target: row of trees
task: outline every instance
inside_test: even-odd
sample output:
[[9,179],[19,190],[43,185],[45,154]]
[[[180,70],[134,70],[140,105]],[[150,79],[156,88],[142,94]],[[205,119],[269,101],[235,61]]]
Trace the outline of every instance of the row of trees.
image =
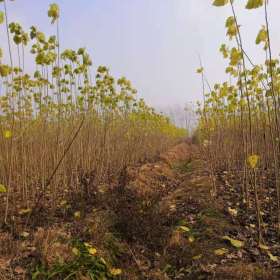
[[[98,67],[94,75],[91,59],[86,49],[82,48],[75,50],[70,49],[62,50],[60,46],[60,11],[57,4],[51,4],[48,13],[51,23],[55,26],[56,34],[48,37],[34,25],[27,31],[18,22],[9,22],[7,6],[7,0],[0,0],[0,26],[6,30],[6,38],[1,38],[1,44],[7,41],[8,49],[7,55],[0,48],[0,132],[0,204],[1,220],[8,222],[15,215],[28,213],[39,204],[47,203],[50,209],[58,207],[73,194],[83,192],[87,195],[91,194],[91,188],[82,189],[82,183],[85,178],[89,181],[86,185],[95,185],[113,182],[127,165],[152,157],[166,148],[179,137],[185,135],[185,130],[176,128],[166,117],[157,113],[142,100],[137,98],[136,91],[127,78],[116,79],[110,75],[109,69],[103,66]],[[31,74],[26,72],[26,58],[29,51],[34,58],[35,68]]]
[[[230,172],[237,182],[240,177],[240,201],[249,209],[254,206],[259,243],[264,242],[264,234],[267,230],[264,219],[272,222],[271,230],[280,232],[280,183],[279,178],[280,140],[280,73],[279,60],[272,57],[268,12],[268,0],[247,0],[246,9],[264,9],[263,25],[256,36],[256,44],[262,46],[264,51],[264,63],[256,65],[244,49],[242,29],[236,11],[234,0],[215,0],[213,6],[222,6],[229,5],[233,14],[227,18],[225,25],[228,37],[231,42],[230,46],[223,44],[220,48],[220,52],[229,63],[225,70],[229,77],[229,81],[219,84],[215,84],[208,93],[204,92],[204,105],[200,109],[200,134],[204,142],[204,147],[207,151],[207,158],[213,181],[213,193],[216,194],[216,187],[215,180],[217,173],[224,170]],[[272,212],[264,214],[263,210],[269,204],[272,208]],[[197,70],[201,75],[204,82],[205,76],[202,68]]]

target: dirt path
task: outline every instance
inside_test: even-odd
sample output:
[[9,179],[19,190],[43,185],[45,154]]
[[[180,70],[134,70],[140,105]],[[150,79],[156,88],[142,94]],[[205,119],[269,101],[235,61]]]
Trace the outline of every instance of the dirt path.
[[211,196],[211,182],[205,165],[196,147],[189,144],[182,144],[161,157],[161,161],[143,166],[131,176],[127,187],[134,195],[134,202],[139,200],[141,205],[146,206],[131,213],[134,218],[127,223],[124,232],[124,236],[132,229],[136,230],[128,240],[134,251],[134,257],[143,279],[279,279],[279,263],[272,262],[265,251],[256,247],[252,248],[251,243],[246,238],[243,227],[239,225],[235,217],[234,209],[230,210],[224,201],[223,194],[215,198]]

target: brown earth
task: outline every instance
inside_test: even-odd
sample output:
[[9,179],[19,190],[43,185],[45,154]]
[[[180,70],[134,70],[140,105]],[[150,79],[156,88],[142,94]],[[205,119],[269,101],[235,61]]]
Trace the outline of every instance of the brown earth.
[[[228,206],[224,201],[222,192],[219,196],[212,197],[211,183],[207,168],[201,158],[198,147],[186,142],[178,145],[160,156],[158,161],[138,166],[128,167],[124,170],[117,183],[113,185],[88,186],[95,194],[93,199],[82,203],[74,201],[66,211],[59,209],[57,214],[42,225],[23,229],[29,234],[25,237],[18,238],[19,234],[11,233],[3,228],[0,232],[0,280],[13,279],[30,279],[29,271],[40,262],[51,267],[59,257],[66,262],[72,258],[70,240],[76,238],[89,242],[96,247],[100,255],[116,267],[122,268],[123,274],[120,279],[146,279],[150,280],[191,279],[280,279],[279,262],[269,258],[267,250],[261,249],[245,238],[244,227],[239,224],[234,214],[228,211]],[[242,246],[232,245],[224,236],[240,241]],[[73,217],[73,213],[81,209],[81,216],[78,220]]]

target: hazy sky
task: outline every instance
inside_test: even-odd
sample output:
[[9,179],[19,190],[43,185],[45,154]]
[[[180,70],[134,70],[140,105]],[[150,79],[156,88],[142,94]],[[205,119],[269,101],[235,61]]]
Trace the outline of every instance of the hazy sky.
[[[201,55],[208,79],[211,84],[227,78],[224,74],[224,61],[218,51],[220,44],[226,41],[224,25],[226,17],[230,15],[230,8],[218,8],[211,6],[212,0],[56,0],[61,9],[61,33],[62,47],[73,48],[86,47],[91,54],[95,65],[107,65],[115,76],[125,76],[132,81],[139,93],[149,104],[158,107],[180,104],[193,100],[201,99],[201,89],[200,78],[195,72],[199,65],[198,53]],[[19,21],[26,28],[35,25],[48,34],[53,34],[56,28],[50,25],[47,15],[48,5],[53,1],[43,0],[17,0],[8,4],[10,20]],[[264,10],[244,11],[245,0],[236,0],[237,12],[240,22],[246,49],[255,61],[260,61],[264,55],[260,47],[255,47],[254,42],[257,33],[264,21]],[[274,55],[278,55],[280,48],[280,29],[279,22],[280,0],[270,0],[270,14],[272,29],[272,42]],[[0,47],[7,43],[2,31],[0,31]]]

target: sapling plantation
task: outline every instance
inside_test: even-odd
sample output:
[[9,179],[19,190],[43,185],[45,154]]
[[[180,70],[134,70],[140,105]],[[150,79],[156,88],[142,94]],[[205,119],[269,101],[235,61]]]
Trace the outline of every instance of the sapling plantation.
[[[63,202],[75,193],[85,191],[80,189],[80,180],[90,172],[94,174],[94,180],[96,184],[113,181],[125,166],[152,157],[170,145],[178,137],[184,135],[184,131],[173,126],[166,117],[156,113],[153,109],[146,105],[143,99],[137,99],[135,90],[129,81],[124,77],[117,79],[111,76],[108,68],[100,65],[94,74],[92,67],[92,60],[84,47],[77,50],[60,48],[59,35],[59,23],[60,11],[58,5],[51,4],[48,11],[50,22],[54,27],[55,35],[48,36],[34,26],[25,31],[19,22],[9,22],[6,1],[1,1],[0,23],[2,28],[6,30],[6,39],[1,39],[1,44],[8,42],[8,53],[4,53],[2,47],[0,52],[1,102],[0,176],[1,222],[9,224],[18,215],[29,215],[33,208],[46,203],[50,208],[63,207]],[[27,73],[25,69],[26,52],[31,52],[34,58],[34,71]],[[85,193],[90,194],[89,188]]]
[[244,47],[246,41],[235,0],[212,0],[213,9],[227,7],[231,13],[224,24],[228,41],[220,45],[220,53],[228,64],[225,70],[229,80],[212,85],[207,79],[202,60],[197,71],[202,83],[203,101],[198,103],[198,124],[192,139],[187,137],[187,131],[174,125],[169,118],[147,105],[126,77],[114,78],[106,66],[95,65],[86,48],[62,48],[63,29],[60,22],[61,14],[60,8],[55,2],[49,5],[46,15],[54,34],[46,34],[37,26],[23,27],[20,22],[11,22],[9,16],[16,1],[0,0],[0,27],[4,36],[0,42],[0,279],[89,279],[93,280],[118,279],[279,279],[280,197],[280,70],[279,59],[274,57],[271,37],[268,0],[244,0],[244,9],[262,11],[263,17],[254,43],[263,50],[263,63],[257,64]]
[[[204,148],[207,152],[207,160],[213,180],[213,186],[221,171],[229,172],[234,182],[240,189],[240,203],[244,205],[246,211],[251,213],[254,208],[254,219],[251,215],[251,220],[257,228],[257,237],[260,244],[266,244],[271,233],[280,234],[280,202],[279,167],[279,100],[279,75],[280,71],[278,58],[272,58],[272,49],[268,14],[269,0],[248,0],[245,8],[249,10],[258,9],[263,9],[263,23],[260,23],[260,29],[256,37],[255,43],[263,49],[264,64],[254,64],[254,58],[249,56],[244,48],[243,42],[246,38],[238,19],[238,14],[235,7],[235,1],[229,0],[214,0],[213,5],[219,7],[228,5],[231,9],[232,15],[228,17],[225,23],[226,33],[230,43],[221,45],[220,50],[221,54],[228,62],[225,72],[229,75],[229,81],[220,84],[216,84],[208,92],[204,92],[204,103],[200,108],[201,119],[199,128],[201,136],[204,141]],[[203,68],[199,68],[198,72],[202,77],[203,83],[205,82]],[[213,187],[213,193],[217,194]]]

